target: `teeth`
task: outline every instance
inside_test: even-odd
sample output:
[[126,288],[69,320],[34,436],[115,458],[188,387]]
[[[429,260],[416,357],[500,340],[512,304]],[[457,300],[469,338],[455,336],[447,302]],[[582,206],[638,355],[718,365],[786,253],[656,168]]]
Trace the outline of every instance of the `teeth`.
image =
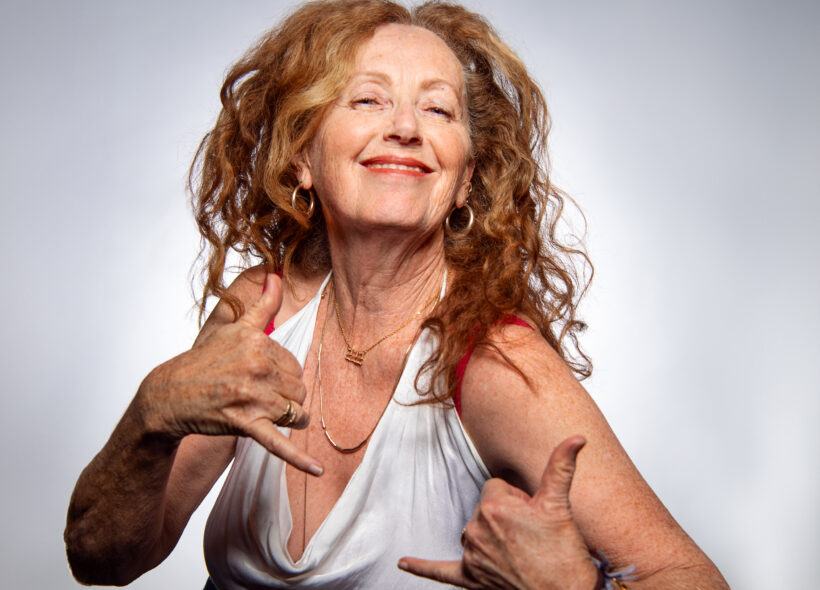
[[406,170],[423,172],[422,168],[415,166],[411,166],[399,164],[389,163],[377,163],[368,165],[370,168],[379,169],[383,169]]

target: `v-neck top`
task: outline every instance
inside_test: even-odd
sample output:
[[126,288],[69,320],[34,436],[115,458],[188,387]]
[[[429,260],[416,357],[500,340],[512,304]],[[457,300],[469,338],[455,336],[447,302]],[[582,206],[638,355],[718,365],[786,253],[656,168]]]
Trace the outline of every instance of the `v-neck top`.
[[[285,463],[250,438],[238,438],[233,464],[209,518],[205,532],[204,548],[208,571],[219,590],[245,590],[269,588],[354,589],[370,588],[439,589],[443,585],[403,572],[396,567],[400,556],[412,556],[441,560],[461,559],[460,535],[479,500],[481,488],[490,475],[468,437],[454,408],[439,404],[411,404],[421,400],[414,383],[420,368],[436,347],[435,337],[428,331],[422,333],[411,350],[394,395],[371,436],[362,459],[339,498],[295,563],[286,549],[293,524],[287,490]],[[310,302],[269,335],[294,355],[303,367],[310,348],[323,286]],[[291,429],[279,428],[287,437]]]

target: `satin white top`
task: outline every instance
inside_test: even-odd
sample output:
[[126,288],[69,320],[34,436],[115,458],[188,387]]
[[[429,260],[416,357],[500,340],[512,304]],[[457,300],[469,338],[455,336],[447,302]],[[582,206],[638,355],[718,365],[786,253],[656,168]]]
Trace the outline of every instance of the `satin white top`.
[[[447,560],[461,559],[460,532],[470,518],[489,473],[468,438],[454,409],[436,405],[404,405],[420,399],[413,384],[417,373],[436,345],[429,333],[422,333],[411,351],[394,396],[373,433],[362,460],[336,504],[310,540],[301,558],[294,563],[287,550],[292,522],[283,462],[251,439],[239,438],[232,468],[211,513],[205,531],[205,556],[209,573],[220,590],[260,589],[264,588],[359,589],[367,588],[440,589],[443,585],[407,574],[396,567],[399,558],[406,555]],[[304,364],[311,342],[323,285],[311,301],[270,335]]]

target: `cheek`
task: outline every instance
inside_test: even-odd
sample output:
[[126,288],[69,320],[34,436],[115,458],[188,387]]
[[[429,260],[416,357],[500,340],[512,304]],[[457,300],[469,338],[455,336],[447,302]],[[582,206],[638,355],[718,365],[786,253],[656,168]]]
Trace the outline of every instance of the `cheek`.
[[465,173],[469,165],[470,159],[470,139],[466,129],[463,132],[453,135],[447,139],[444,149],[445,156],[448,160],[448,167],[455,171],[461,176]]
[[333,139],[333,134],[329,135],[323,134],[310,150],[310,161],[311,171],[313,175],[313,181],[318,191],[323,192],[339,180],[337,178],[339,168],[337,159],[339,155],[339,146],[335,145]]
[[343,177],[347,170],[351,169],[358,156],[366,144],[367,133],[364,125],[348,120],[342,121],[331,119],[323,126],[312,151],[312,168],[325,177],[325,182],[337,180]]

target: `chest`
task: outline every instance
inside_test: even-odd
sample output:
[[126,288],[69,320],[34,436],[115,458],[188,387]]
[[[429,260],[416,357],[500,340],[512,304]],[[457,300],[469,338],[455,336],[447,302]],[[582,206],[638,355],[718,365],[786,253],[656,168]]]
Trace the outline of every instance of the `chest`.
[[[325,474],[318,478],[285,468],[285,464],[250,439],[240,441],[234,466],[211,516],[206,536],[206,559],[218,585],[221,573],[239,580],[258,580],[262,571],[270,588],[291,587],[296,578],[306,588],[354,589],[363,587],[438,588],[431,582],[426,585],[395,568],[399,558],[408,555],[438,559],[460,559],[459,533],[471,516],[487,475],[476,458],[452,408],[447,410],[428,405],[413,405],[411,377],[403,380],[390,407],[381,418],[366,447],[351,456],[339,454],[324,438],[317,413],[312,414],[313,425],[304,431],[291,431],[292,436],[301,438],[325,465]],[[340,436],[341,443],[359,442]]]
[[298,561],[311,539],[336,505],[367,454],[370,440],[381,419],[392,403],[394,384],[386,381],[382,375],[363,372],[345,365],[344,361],[323,359],[322,366],[324,374],[319,376],[314,363],[308,363],[304,375],[308,393],[303,405],[312,419],[307,429],[291,431],[290,439],[298,448],[306,450],[324,466],[324,474],[319,477],[313,477],[290,466],[286,466],[286,483],[293,526],[288,542],[288,551],[293,561]]

